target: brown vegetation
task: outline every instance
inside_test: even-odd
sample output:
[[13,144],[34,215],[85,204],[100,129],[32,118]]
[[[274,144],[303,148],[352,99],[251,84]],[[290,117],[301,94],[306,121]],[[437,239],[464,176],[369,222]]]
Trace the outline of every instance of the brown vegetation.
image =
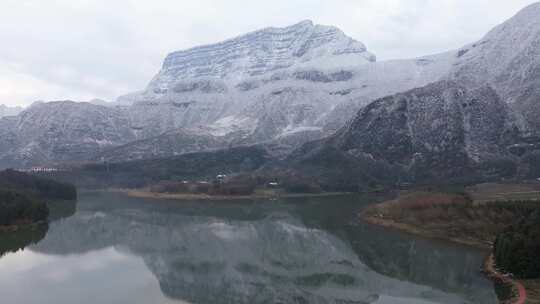
[[[540,192],[536,192],[537,184],[532,183],[523,185],[497,184],[484,184],[468,188],[468,193],[408,192],[400,194],[396,199],[377,205],[370,206],[362,213],[362,217],[371,223],[401,230],[423,236],[448,240],[478,247],[491,248],[494,241],[504,233],[508,233],[509,227],[529,218],[540,208]],[[501,275],[494,267],[494,260],[493,255],[486,263],[486,271],[498,286],[502,298],[514,298],[502,303],[514,303],[515,298],[521,294],[521,301],[526,297],[526,301],[520,303],[540,303],[540,286],[538,280],[513,280],[509,277]],[[505,286],[510,286],[510,292],[505,292]],[[528,200],[514,200],[525,196]],[[525,258],[524,253],[514,259]],[[495,198],[499,201],[489,201]]]
[[495,239],[496,235],[513,222],[515,215],[513,211],[499,204],[495,205],[473,202],[467,194],[447,193],[414,192],[402,194],[394,200],[367,208],[363,213],[363,217],[369,221],[386,226],[393,227],[430,237],[448,239],[457,242],[480,247],[489,247]]

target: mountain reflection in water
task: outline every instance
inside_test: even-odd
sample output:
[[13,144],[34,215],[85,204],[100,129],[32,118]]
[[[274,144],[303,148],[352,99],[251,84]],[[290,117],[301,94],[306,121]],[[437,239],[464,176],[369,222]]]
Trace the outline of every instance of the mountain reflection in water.
[[[144,271],[145,266],[156,279],[160,291],[165,297],[152,299],[156,304],[179,300],[191,303],[412,303],[496,303],[493,286],[478,273],[483,253],[472,249],[424,240],[360,223],[355,216],[365,202],[372,202],[382,198],[356,196],[251,202],[180,202],[141,200],[109,193],[91,193],[81,195],[74,216],[51,223],[45,238],[22,254],[52,257],[67,268],[75,267],[77,260],[98,263],[106,260],[116,271],[106,271],[107,276],[85,284],[107,284],[120,281],[131,282],[138,276],[147,276]],[[71,274],[70,285],[77,284],[77,270]],[[107,298],[107,303],[124,303]]]

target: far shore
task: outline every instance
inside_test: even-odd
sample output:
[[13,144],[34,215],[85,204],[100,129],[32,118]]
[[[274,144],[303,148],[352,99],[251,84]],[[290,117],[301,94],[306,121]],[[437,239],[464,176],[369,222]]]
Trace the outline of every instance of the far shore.
[[348,192],[333,192],[311,193],[291,193],[269,194],[257,194],[257,193],[250,195],[216,195],[200,194],[178,193],[161,193],[144,190],[122,189],[110,189],[106,191],[123,193],[131,197],[140,198],[145,198],[169,200],[242,200],[265,199],[292,198],[326,197],[333,196],[340,196],[353,194]]

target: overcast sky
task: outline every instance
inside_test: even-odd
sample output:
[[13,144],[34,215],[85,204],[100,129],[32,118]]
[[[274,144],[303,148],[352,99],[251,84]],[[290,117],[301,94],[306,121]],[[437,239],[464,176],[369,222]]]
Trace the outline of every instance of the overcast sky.
[[286,26],[309,18],[316,23],[337,26],[350,36],[365,43],[369,50],[377,55],[378,60],[414,57],[454,49],[480,39],[488,30],[512,16],[520,9],[536,1],[530,0],[263,0],[150,0],[0,0],[0,104],[15,105],[27,105],[36,100],[60,100],[69,99],[83,101],[95,98],[110,100],[131,91],[143,89],[160,67],[164,56],[172,51],[215,42],[268,26]]

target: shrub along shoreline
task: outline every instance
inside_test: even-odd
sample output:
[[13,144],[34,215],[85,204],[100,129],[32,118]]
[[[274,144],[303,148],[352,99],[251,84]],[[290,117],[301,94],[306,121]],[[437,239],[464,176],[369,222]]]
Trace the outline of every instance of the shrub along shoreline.
[[31,224],[46,221],[49,214],[49,210],[46,203],[43,201],[36,200],[28,197],[27,196],[17,192],[8,190],[0,190],[0,227],[7,227]]
[[34,224],[46,222],[49,216],[49,209],[46,201],[57,200],[76,200],[77,196],[76,188],[72,185],[61,183],[47,179],[8,169],[0,172],[0,230],[6,231],[15,230],[20,226],[26,226]]

